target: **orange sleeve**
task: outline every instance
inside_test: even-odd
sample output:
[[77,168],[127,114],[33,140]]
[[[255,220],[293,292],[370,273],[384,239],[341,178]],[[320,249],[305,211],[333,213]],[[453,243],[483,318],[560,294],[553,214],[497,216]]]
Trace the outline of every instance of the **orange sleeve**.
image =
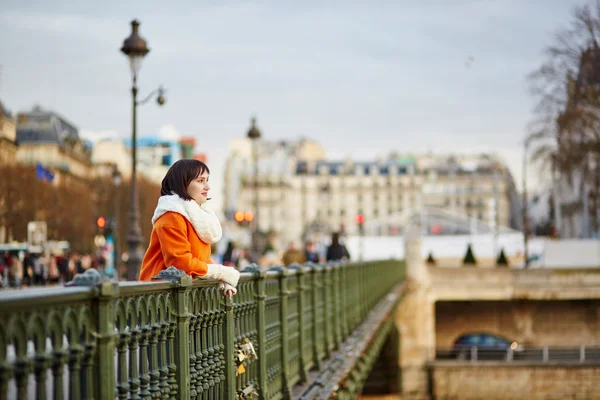
[[157,236],[159,240],[165,266],[174,266],[178,269],[185,271],[189,276],[203,276],[208,272],[208,267],[207,263],[194,257],[191,252],[191,246],[188,240],[185,227],[176,225],[162,225],[160,226],[155,226]]

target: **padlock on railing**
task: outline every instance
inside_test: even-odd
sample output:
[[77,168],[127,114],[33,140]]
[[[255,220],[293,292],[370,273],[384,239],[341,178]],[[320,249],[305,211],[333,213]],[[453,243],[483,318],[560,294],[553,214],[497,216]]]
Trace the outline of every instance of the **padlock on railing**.
[[258,359],[257,353],[256,352],[252,343],[248,338],[244,338],[239,345],[239,347],[245,354],[247,359],[250,360],[254,360]]
[[236,347],[235,356],[235,360],[237,368],[236,371],[236,376],[245,373],[245,368],[244,361],[250,361],[255,360],[258,358],[256,353],[252,344],[248,338],[244,338]]
[[255,388],[253,384],[250,384],[243,389],[238,391],[237,395],[237,399],[240,400],[245,400],[254,399],[258,398],[258,392],[256,388]]

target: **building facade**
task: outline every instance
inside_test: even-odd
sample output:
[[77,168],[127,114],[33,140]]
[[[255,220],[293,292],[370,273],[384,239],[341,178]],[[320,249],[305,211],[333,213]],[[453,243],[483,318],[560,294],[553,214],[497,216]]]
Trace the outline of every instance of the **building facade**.
[[[295,169],[290,173],[278,175],[264,173],[259,167],[258,187],[253,184],[252,176],[241,180],[236,207],[240,210],[253,210],[257,190],[259,198],[258,218],[256,222],[261,231],[272,233],[277,245],[283,248],[290,242],[296,240],[321,240],[335,231],[350,235],[359,235],[359,213],[370,234],[381,235],[395,235],[403,233],[403,226],[389,223],[391,217],[412,213],[420,209],[438,209],[478,223],[484,222],[493,227],[517,228],[520,223],[520,204],[512,176],[505,165],[492,155],[460,156],[418,155],[399,156],[392,153],[388,158],[370,162],[358,162],[349,159],[337,162],[321,160],[295,160]],[[428,234],[455,234],[442,226],[431,225]]]
[[241,192],[246,191],[253,185],[256,168],[258,172],[258,178],[264,188],[265,193],[272,192],[280,189],[284,181],[287,186],[296,174],[296,167],[298,162],[315,162],[325,160],[325,150],[316,142],[309,139],[301,139],[293,141],[257,141],[256,146],[256,161],[253,155],[252,142],[246,138],[231,140],[228,158],[225,164],[224,183],[223,209],[226,215],[232,215],[237,211],[252,211],[254,202],[248,202],[247,195]]
[[93,170],[91,158],[92,151],[91,146],[80,138],[78,128],[63,117],[52,111],[43,110],[38,106],[27,112],[20,112],[17,117],[17,124],[16,141],[18,145],[16,157],[17,161],[21,163],[34,165],[40,163],[54,173],[56,178],[55,182],[58,183],[62,180],[90,180]]
[[15,162],[17,150],[16,139],[16,124],[12,115],[0,100],[0,163],[11,164]]

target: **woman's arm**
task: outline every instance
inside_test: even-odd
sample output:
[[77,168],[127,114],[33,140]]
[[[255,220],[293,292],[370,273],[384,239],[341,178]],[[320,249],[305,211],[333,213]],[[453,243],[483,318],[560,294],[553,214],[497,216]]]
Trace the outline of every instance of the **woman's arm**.
[[200,260],[192,255],[191,250],[191,246],[187,237],[187,233],[184,226],[172,225],[163,225],[155,227],[159,241],[165,265],[168,266],[174,266],[178,269],[185,271],[189,275],[193,277],[202,276],[206,275],[208,268],[208,263]]
[[166,224],[155,227],[160,244],[165,266],[174,266],[178,269],[182,270],[192,277],[201,277],[218,280],[222,280],[236,288],[239,277],[239,272],[232,268],[228,268],[219,264],[207,263],[193,256],[191,252],[191,246],[187,237],[187,232],[185,227],[177,224]]

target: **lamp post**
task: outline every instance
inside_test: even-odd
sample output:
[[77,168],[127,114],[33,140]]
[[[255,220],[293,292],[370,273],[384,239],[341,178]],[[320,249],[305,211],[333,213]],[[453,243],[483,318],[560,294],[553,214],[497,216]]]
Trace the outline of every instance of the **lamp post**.
[[259,234],[259,196],[258,173],[258,141],[261,137],[261,133],[256,124],[256,117],[251,118],[251,126],[247,133],[247,137],[251,140],[253,169],[254,175],[253,179],[254,209],[254,222],[251,234],[252,240],[252,247],[254,252],[258,254],[258,239],[257,235]]
[[114,254],[113,258],[114,260],[115,276],[116,280],[120,280],[120,261],[119,234],[118,224],[119,224],[120,195],[120,187],[122,179],[121,174],[116,165],[113,167],[112,176],[114,188],[114,217],[113,230],[114,250]]
[[123,45],[120,50],[129,58],[132,76],[132,163],[130,207],[129,216],[130,224],[127,240],[128,246],[127,275],[127,280],[131,281],[138,279],[140,269],[143,255],[141,245],[143,239],[140,224],[139,209],[137,187],[137,170],[136,166],[137,156],[137,106],[144,104],[157,93],[157,103],[162,106],[165,102],[164,91],[162,87],[152,92],[142,101],[137,100],[138,89],[137,84],[137,77],[140,70],[142,61],[149,51],[146,41],[138,34],[140,24],[136,19],[131,22],[132,31],[129,37],[124,40]]
[[526,139],[524,143],[523,160],[522,170],[523,175],[522,179],[523,185],[523,206],[522,210],[523,226],[523,233],[524,255],[524,269],[529,267],[528,239],[528,204],[527,181],[527,163],[529,148],[529,139]]

